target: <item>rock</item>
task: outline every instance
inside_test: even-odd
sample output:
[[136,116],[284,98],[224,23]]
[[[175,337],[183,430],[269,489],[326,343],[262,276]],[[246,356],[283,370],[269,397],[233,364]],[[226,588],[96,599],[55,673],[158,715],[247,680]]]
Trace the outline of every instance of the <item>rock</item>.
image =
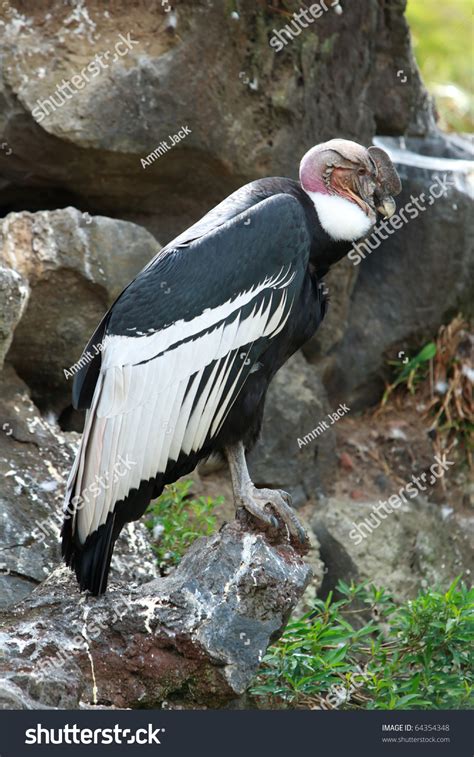
[[14,331],[23,314],[29,295],[29,291],[22,278],[16,271],[0,263],[0,301],[1,305],[0,314],[0,370],[13,338]]
[[159,250],[160,246],[148,232],[134,224],[103,217],[87,217],[73,207],[56,211],[11,213],[0,225],[0,287],[0,312],[4,313],[0,334],[3,341],[0,353],[8,350],[8,359],[30,388],[34,400],[45,409],[53,409],[58,414],[69,405],[73,373],[70,369],[80,357],[84,346],[106,310],[127,283]]
[[326,575],[321,590],[323,596],[336,585],[339,578],[347,582],[368,580],[379,587],[384,587],[393,593],[395,599],[401,601],[416,595],[419,590],[435,586],[446,588],[458,574],[472,575],[474,550],[467,534],[459,528],[454,518],[445,519],[439,507],[428,502],[419,496],[389,513],[369,534],[367,527],[362,526],[361,531],[366,536],[359,541],[356,527],[370,517],[369,524],[377,525],[373,515],[375,502],[356,502],[345,499],[331,498],[317,510],[312,521],[312,526],[320,544],[320,556],[326,567]]
[[93,705],[125,708],[188,707],[222,707],[241,695],[249,684],[269,644],[282,633],[292,609],[302,594],[309,578],[309,569],[289,545],[270,545],[263,535],[246,530],[235,521],[213,536],[194,543],[176,570],[168,577],[156,580],[137,589],[124,582],[111,581],[109,593],[98,599],[79,594],[74,581],[66,569],[57,570],[31,595],[14,609],[3,613],[0,629],[4,653],[0,666],[3,680],[0,690],[0,700],[4,707],[58,707],[67,709]]
[[310,567],[311,575],[310,579],[304,592],[294,611],[294,618],[299,618],[303,615],[314,610],[315,602],[319,595],[322,588],[327,569],[321,558],[319,542],[314,532],[311,528],[310,523],[307,517],[302,517],[302,513],[298,513],[298,516],[306,530],[309,541],[309,549],[305,557],[305,563]]
[[73,447],[69,439],[41,416],[31,401],[26,386],[15,374],[11,367],[6,367],[0,375],[0,416],[2,428],[0,432],[0,470],[2,481],[0,497],[1,604],[10,604],[33,590],[37,584],[44,580],[59,560],[58,540],[61,505],[64,481],[73,458]]
[[143,521],[127,523],[116,543],[111,564],[111,574],[121,578],[135,585],[139,585],[157,577],[159,573],[156,558],[151,546],[149,533]]
[[[0,152],[5,188],[0,191],[0,204],[15,210],[62,206],[64,202],[101,214],[115,214],[144,224],[167,241],[243,182],[265,175],[296,175],[299,158],[313,143],[337,136],[369,142],[378,126],[382,134],[427,133],[433,126],[432,110],[412,55],[403,2],[393,2],[388,9],[377,4],[347,3],[341,16],[331,8],[277,54],[269,43],[273,35],[288,21],[271,6],[247,0],[240,2],[238,23],[225,3],[184,0],[176,12],[176,26],[170,29],[165,9],[141,3],[138,8],[120,4],[109,14],[98,0],[89,0],[87,10],[69,7],[58,0],[47,8],[32,4],[22,14],[13,8],[2,24],[3,78],[0,82],[0,132],[10,148]],[[185,125],[191,133],[143,168],[142,161],[164,141],[171,147],[171,137]],[[401,84],[396,68],[404,70],[407,80]],[[129,41],[124,50],[124,30],[129,30]],[[102,54],[102,63],[93,62],[96,54]],[[121,44],[119,56],[114,50],[117,42]],[[77,86],[70,81],[79,75]]]
[[343,451],[339,456],[339,463],[342,468],[347,471],[351,471],[354,470],[354,462],[351,456],[347,452]]
[[[42,417],[30,398],[26,386],[8,365],[0,375],[0,475],[2,482],[0,497],[0,607],[9,606],[30,593],[60,562],[59,540],[65,484],[79,440],[78,434],[62,432],[55,423]],[[147,530],[141,522],[127,525],[117,544],[112,566],[116,576],[125,575],[132,581],[149,580],[156,576],[156,563],[149,543]]]
[[272,381],[267,396],[261,436],[256,446],[249,456],[249,467],[253,481],[258,486],[264,487],[268,485],[288,491],[293,496],[293,506],[299,507],[305,504],[310,497],[320,496],[330,484],[337,462],[334,433],[331,427],[313,439],[303,443],[303,437],[311,432],[322,420],[327,419],[327,414],[332,409],[328,402],[326,392],[316,373],[301,354],[296,354],[281,368]]
[[[396,359],[401,348],[411,357],[436,333],[440,325],[460,310],[467,315],[471,313],[474,300],[474,261],[472,235],[472,176],[474,171],[473,150],[468,151],[468,143],[441,136],[419,140],[413,139],[399,140],[379,139],[376,144],[388,150],[399,171],[403,186],[402,194],[396,199],[398,212],[411,201],[425,195],[418,216],[404,224],[384,241],[372,240],[375,247],[357,267],[360,271],[352,293],[344,336],[332,349],[329,368],[325,365],[323,376],[328,395],[333,403],[344,400],[355,410],[378,401],[383,391],[383,381],[387,376],[385,359]],[[436,176],[448,178],[447,195],[434,200],[429,191],[430,185],[441,189]],[[311,360],[316,348],[314,346],[305,351]],[[357,247],[367,253],[362,243]]]

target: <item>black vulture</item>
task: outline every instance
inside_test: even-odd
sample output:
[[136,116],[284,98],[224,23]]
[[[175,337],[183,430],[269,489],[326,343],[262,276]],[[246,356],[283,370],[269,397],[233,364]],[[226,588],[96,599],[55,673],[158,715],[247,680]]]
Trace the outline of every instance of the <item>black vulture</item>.
[[68,481],[61,547],[66,563],[75,570],[80,587],[98,595],[105,591],[114,544],[125,523],[139,519],[152,498],[159,496],[164,486],[191,472],[200,461],[216,453],[225,456],[229,464],[236,508],[244,507],[264,529],[283,528],[290,539],[305,543],[306,537],[285,492],[254,487],[247,469],[245,454],[258,438],[268,386],[279,367],[313,335],[326,314],[327,300],[321,281],[331,266],[349,252],[353,242],[365,236],[376,223],[377,211],[388,217],[395,211],[393,196],[400,191],[400,180],[386,152],[338,138],[311,148],[300,161],[300,182],[286,178],[266,178],[253,181],[233,193],[192,226],[164,247],[124,290],[101,321],[85,349],[73,387],[73,406],[87,410],[82,441]]

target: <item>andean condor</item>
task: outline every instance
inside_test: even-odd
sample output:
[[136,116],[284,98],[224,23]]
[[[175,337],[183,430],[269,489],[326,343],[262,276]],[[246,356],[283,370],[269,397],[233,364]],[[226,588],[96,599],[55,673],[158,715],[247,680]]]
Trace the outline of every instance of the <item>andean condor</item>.
[[[307,538],[284,491],[254,488],[247,469],[245,453],[255,442],[261,426],[266,392],[273,375],[314,333],[325,315],[326,301],[321,282],[329,267],[348,253],[353,242],[365,236],[376,222],[376,209],[388,218],[395,210],[394,196],[401,190],[399,178],[386,152],[373,146],[367,149],[351,141],[335,139],[311,148],[300,162],[300,182],[284,178],[264,178],[240,188],[161,250],[124,290],[98,326],[83,354],[97,353],[74,377],[73,406],[87,410],[82,441],[68,481],[61,546],[66,563],[75,570],[80,587],[98,595],[105,591],[114,544],[124,524],[140,518],[151,499],[160,495],[164,486],[191,472],[199,461],[217,452],[228,457],[236,508],[243,507],[265,528],[285,527],[288,538],[302,542]],[[117,473],[117,461],[125,462]]]

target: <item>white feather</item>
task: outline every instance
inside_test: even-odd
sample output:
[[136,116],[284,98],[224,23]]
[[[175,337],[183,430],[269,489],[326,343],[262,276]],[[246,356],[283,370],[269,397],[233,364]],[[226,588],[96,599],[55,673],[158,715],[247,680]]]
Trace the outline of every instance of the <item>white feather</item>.
[[373,222],[357,204],[339,196],[307,191],[313,202],[321,224],[323,228],[334,241],[353,241],[363,238],[372,226]]

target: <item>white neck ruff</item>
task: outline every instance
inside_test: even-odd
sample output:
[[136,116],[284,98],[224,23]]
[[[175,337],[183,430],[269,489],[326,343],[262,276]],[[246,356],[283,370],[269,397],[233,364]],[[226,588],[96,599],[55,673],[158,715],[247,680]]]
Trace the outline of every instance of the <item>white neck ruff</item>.
[[334,241],[354,241],[363,237],[374,224],[358,205],[342,197],[315,192],[306,191],[313,202],[321,224],[323,228]]

